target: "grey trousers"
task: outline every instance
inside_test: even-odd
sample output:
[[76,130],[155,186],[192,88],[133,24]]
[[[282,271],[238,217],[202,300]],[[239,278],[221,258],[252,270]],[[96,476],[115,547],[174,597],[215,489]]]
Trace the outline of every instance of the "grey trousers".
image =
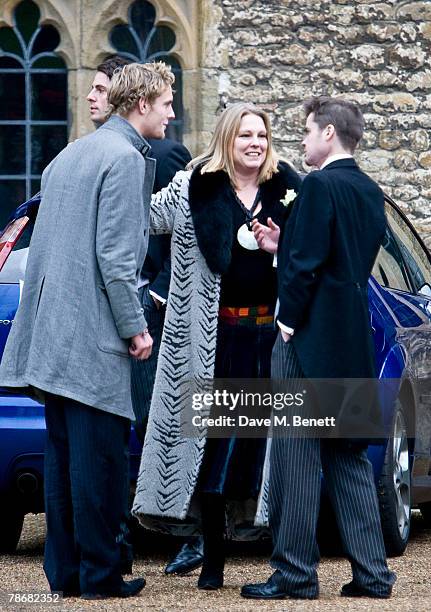
[[[303,597],[312,597],[318,594],[317,566],[320,558],[316,537],[316,532],[320,501],[321,475],[322,469],[336,517],[345,553],[351,563],[354,583],[376,594],[389,593],[396,577],[387,567],[376,492],[371,465],[364,450],[356,451],[349,450],[334,440],[300,437],[287,437],[280,435],[273,438],[271,451],[269,497],[269,515],[274,547],[270,563],[276,571],[273,578],[282,589],[291,594]],[[272,379],[302,378],[303,374],[292,342],[284,343],[279,332],[272,356]]]

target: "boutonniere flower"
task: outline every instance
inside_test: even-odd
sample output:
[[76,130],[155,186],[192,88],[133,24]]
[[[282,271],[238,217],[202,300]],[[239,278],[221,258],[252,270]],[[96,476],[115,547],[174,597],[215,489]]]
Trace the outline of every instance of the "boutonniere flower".
[[280,200],[284,207],[288,207],[291,203],[296,197],[297,195],[296,191],[292,189],[288,189],[285,194],[284,199]]

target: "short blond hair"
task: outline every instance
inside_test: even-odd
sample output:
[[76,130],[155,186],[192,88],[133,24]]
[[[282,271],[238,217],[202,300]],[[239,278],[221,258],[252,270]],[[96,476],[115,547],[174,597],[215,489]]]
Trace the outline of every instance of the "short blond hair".
[[113,75],[110,88],[108,94],[108,108],[107,119],[114,113],[122,115],[128,115],[136,106],[141,98],[146,99],[150,105],[169,87],[173,85],[175,77],[170,67],[163,62],[153,62],[144,64],[134,63],[128,64],[116,70]]
[[230,105],[222,112],[217,121],[212,138],[205,152],[195,158],[188,164],[188,168],[193,168],[201,164],[201,174],[223,170],[229,175],[231,181],[235,186],[235,174],[233,156],[234,141],[239,132],[241,121],[244,116],[251,114],[262,118],[266,129],[268,146],[265,160],[259,172],[258,179],[259,184],[271,178],[273,174],[277,172],[278,157],[273,148],[271,127],[269,117],[266,112],[253,104],[249,103],[238,102]]

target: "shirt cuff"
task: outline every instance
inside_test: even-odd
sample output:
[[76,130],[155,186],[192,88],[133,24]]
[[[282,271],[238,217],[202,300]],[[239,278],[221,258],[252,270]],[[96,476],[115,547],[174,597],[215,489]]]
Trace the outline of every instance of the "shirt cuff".
[[277,320],[277,323],[280,329],[286,333],[292,336],[294,333],[294,329],[287,326]]
[[274,253],[273,258],[273,260],[272,267],[277,268],[277,253]]
[[167,300],[164,298],[163,298],[153,291],[151,290],[149,290],[149,294],[156,299],[163,305],[165,305]]

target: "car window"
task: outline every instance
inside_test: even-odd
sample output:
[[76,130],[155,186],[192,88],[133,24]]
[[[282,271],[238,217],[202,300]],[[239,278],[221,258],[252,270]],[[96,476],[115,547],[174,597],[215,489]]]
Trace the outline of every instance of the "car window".
[[34,222],[30,220],[25,227],[23,232],[13,247],[12,251],[19,251],[24,249],[28,249],[30,242],[34,226]]
[[[409,269],[411,277],[418,291],[427,286],[431,286],[431,264],[428,256],[425,250],[411,229],[405,222],[396,210],[388,203],[386,203],[386,210],[388,222],[396,238],[399,247],[405,262]],[[427,296],[427,288],[422,292]]]
[[374,277],[382,286],[403,291],[411,291],[408,279],[407,271],[396,240],[389,228],[387,227],[384,240],[378,254],[372,272]]

